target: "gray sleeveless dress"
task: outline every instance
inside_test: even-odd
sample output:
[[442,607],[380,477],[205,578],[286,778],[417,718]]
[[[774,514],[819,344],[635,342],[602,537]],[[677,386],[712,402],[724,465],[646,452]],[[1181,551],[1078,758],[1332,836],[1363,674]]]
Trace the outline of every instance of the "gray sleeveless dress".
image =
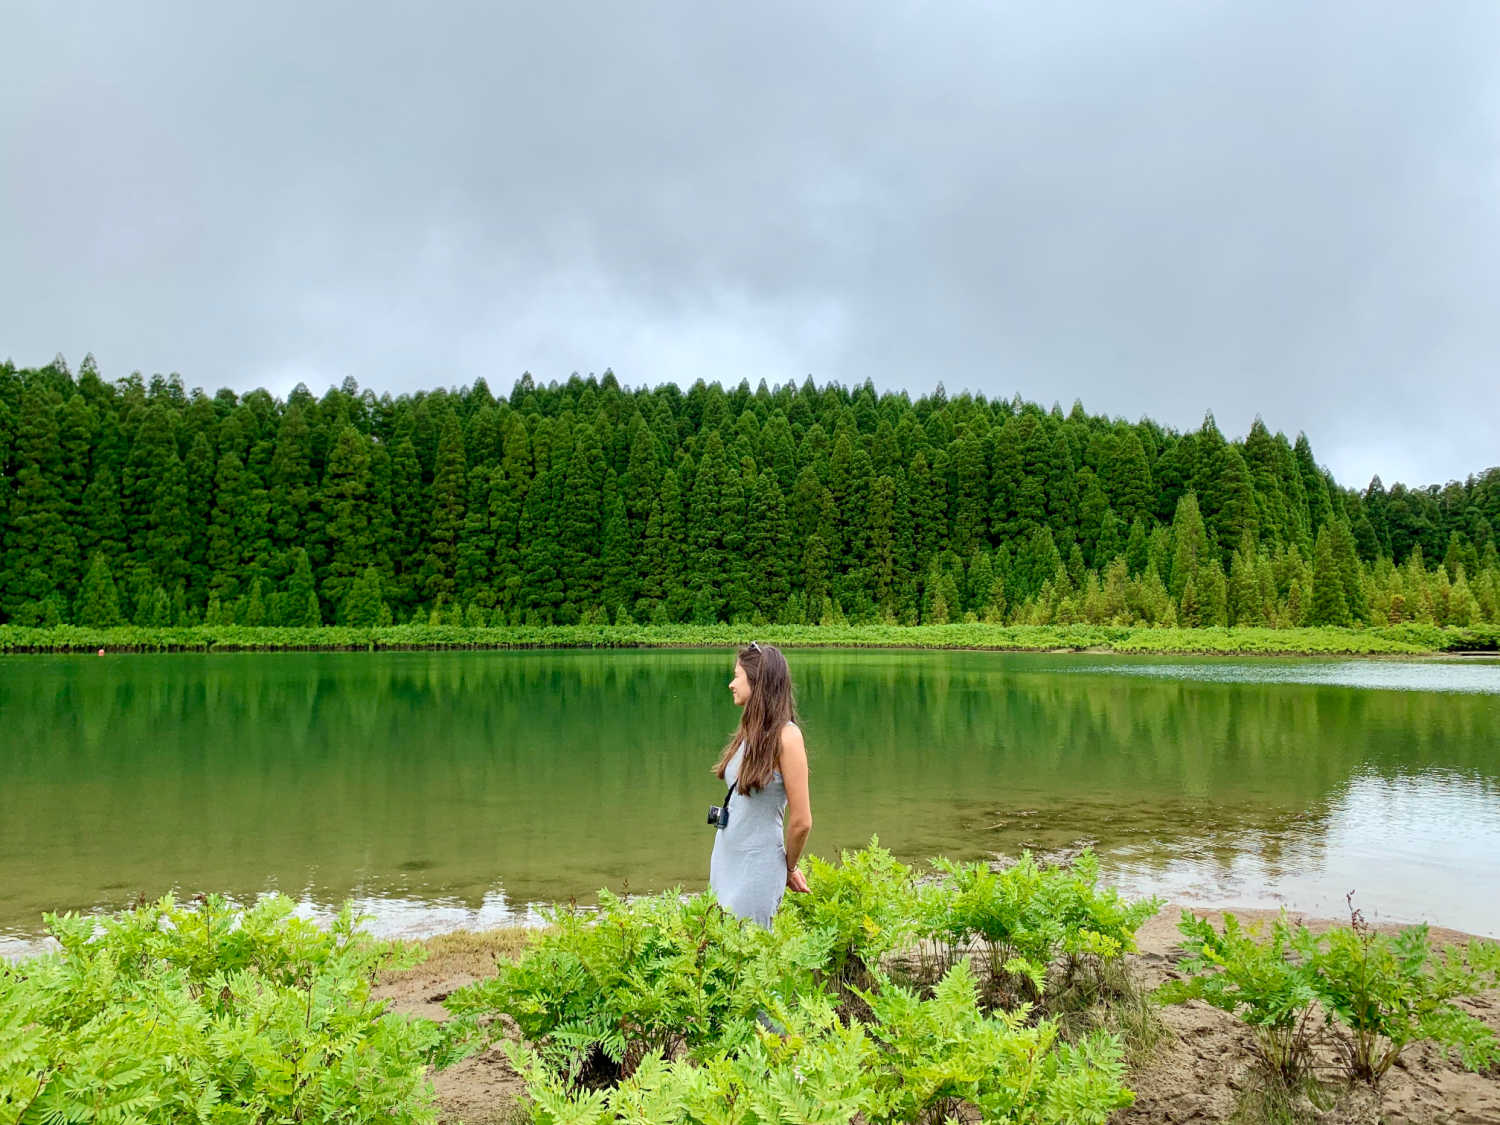
[[[724,910],[768,928],[786,889],[787,870],[782,818],[788,800],[781,772],[775,771],[766,787],[748,795],[736,789],[731,798],[728,828],[716,831],[710,866],[710,884]],[[724,778],[726,786],[736,783],[745,746],[743,742],[727,765]]]

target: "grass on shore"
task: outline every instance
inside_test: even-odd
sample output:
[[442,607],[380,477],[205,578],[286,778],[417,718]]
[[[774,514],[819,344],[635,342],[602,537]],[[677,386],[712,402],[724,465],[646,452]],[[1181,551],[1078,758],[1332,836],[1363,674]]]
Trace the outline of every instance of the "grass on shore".
[[454,931],[411,942],[425,951],[425,959],[413,969],[394,970],[386,974],[389,979],[415,972],[428,976],[447,978],[464,975],[485,976],[493,973],[497,959],[516,960],[528,945],[547,930],[538,927],[509,926],[483,931]]
[[362,651],[420,649],[608,648],[729,647],[755,639],[785,647],[965,649],[1227,655],[1341,655],[1420,654],[1500,650],[1500,625],[1444,627],[1412,623],[1372,628],[1165,628],[1085,625],[1017,626],[966,623],[946,625],[901,626],[880,624],[831,626],[726,624],[714,625],[602,625],[483,627],[405,625],[371,628],[327,626],[317,628],[226,626],[100,628],[66,625],[43,629],[0,624],[0,653],[239,651]]

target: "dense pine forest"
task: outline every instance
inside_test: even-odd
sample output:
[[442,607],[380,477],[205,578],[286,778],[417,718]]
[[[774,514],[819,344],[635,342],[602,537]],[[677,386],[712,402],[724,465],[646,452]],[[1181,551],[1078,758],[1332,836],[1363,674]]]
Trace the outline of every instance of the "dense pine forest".
[[301,385],[283,402],[266,392],[186,391],[178,376],[105,380],[88,357],[74,374],[61,358],[36,370],[0,364],[0,621],[23,625],[374,625],[409,621],[456,624],[960,622],[1274,626],[1500,622],[1500,468],[1447,486],[1342,488],[1317,463],[1307,438],[1271,434],[1257,418],[1242,441],[1226,440],[1211,417],[1191,433],[1010,400],[876,393],[870,384],[624,389],[611,373],[541,386],[526,374],[500,399],[479,379],[470,388],[378,397],[349,379],[317,398]]

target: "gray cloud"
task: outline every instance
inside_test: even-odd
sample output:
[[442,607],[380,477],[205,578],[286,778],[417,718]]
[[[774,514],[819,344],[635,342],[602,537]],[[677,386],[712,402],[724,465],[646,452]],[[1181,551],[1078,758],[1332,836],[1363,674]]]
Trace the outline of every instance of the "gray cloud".
[[1443,481],[1500,462],[1500,319],[1492,311],[1500,283],[1500,20],[1490,2],[1430,5],[1147,2],[1132,4],[541,5],[535,6],[262,5],[231,11],[184,4],[12,9],[6,17],[8,96],[1,100],[0,350],[27,364],[93,349],[107,375],[177,369],[191,385],[317,389],[346,375],[390,392],[485,379],[502,390],[525,368],[544,380],[611,366],[626,384],[813,377],[923,392],[937,383],[1193,427],[1210,408],[1227,434],[1242,434],[1257,411],[1273,429],[1305,430],[1342,483]]

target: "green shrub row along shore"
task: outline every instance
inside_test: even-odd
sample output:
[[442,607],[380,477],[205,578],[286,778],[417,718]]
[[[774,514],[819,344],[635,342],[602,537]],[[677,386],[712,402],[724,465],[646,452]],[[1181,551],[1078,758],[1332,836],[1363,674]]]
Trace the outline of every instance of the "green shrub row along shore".
[[1142,654],[1315,655],[1433,654],[1447,652],[1493,652],[1500,648],[1500,626],[1444,627],[1412,623],[1378,628],[1155,628],[1112,626],[1010,626],[972,623],[924,626],[870,625],[812,626],[764,625],[608,625],[477,627],[454,625],[407,625],[361,628],[342,626],[303,627],[198,626],[170,627],[0,626],[0,653],[239,651],[363,651],[417,649],[459,649],[732,647],[753,639],[789,648],[887,648],[1037,651],[1099,651]]
[[1087,851],[1067,866],[1038,865],[1028,854],[1009,867],[935,860],[925,872],[905,866],[874,842],[834,864],[808,858],[809,893],[789,897],[769,931],[725,914],[710,894],[619,898],[601,891],[598,910],[558,907],[515,957],[497,954],[494,973],[445,995],[446,1023],[393,1012],[370,992],[381,971],[416,965],[422,947],[372,940],[347,905],[327,930],[295,916],[291,900],[275,894],[242,911],[216,895],[186,907],[167,899],[102,919],[48,915],[60,952],[0,966],[0,1120],[16,1125],[74,1121],[316,1121],[428,1123],[438,1116],[431,1076],[498,1041],[526,1088],[504,1119],[548,1125],[610,1125],[614,1122],[869,1125],[978,1120],[1019,1125],[1100,1125],[1132,1101],[1131,1068],[1148,1062],[1164,1032],[1153,1005],[1199,998],[1240,1017],[1254,1034],[1262,1082],[1298,1081],[1315,1039],[1343,1049],[1346,1082],[1376,1084],[1410,1044],[1425,1040],[1478,1071],[1500,1058],[1494,1034],[1454,1001],[1500,984],[1500,945],[1480,940],[1434,952],[1424,926],[1386,937],[1360,922],[1318,936],[1282,920],[1266,941],[1227,914],[1221,931],[1184,913],[1185,978],[1146,996],[1123,960],[1159,901],[1129,902],[1098,882],[1097,860]]

